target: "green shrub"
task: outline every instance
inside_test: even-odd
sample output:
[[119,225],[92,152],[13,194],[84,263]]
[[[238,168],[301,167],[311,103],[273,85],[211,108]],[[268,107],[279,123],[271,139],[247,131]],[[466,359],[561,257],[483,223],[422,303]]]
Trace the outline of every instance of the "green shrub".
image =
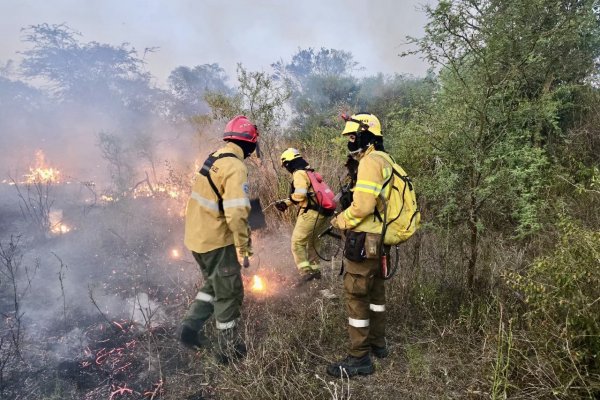
[[532,366],[532,361],[536,364],[533,369],[528,367],[527,375],[543,373],[552,379],[546,381],[552,388],[552,395],[561,397],[584,396],[592,398],[600,393],[600,232],[585,229],[571,222],[560,223],[562,233],[560,241],[551,255],[537,258],[526,275],[512,273],[508,275],[508,283],[524,296],[528,311],[522,316],[528,328],[521,346],[527,347],[521,353],[528,359],[522,364]]

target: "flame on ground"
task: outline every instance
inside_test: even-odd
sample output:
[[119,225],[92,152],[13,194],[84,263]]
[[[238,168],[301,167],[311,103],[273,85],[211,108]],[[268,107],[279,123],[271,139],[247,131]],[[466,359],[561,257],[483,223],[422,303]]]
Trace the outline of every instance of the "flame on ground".
[[133,190],[133,198],[146,197],[165,196],[174,199],[178,199],[181,194],[178,188],[174,186],[166,184],[155,184],[151,187],[148,185],[141,185]]
[[62,223],[58,223],[58,224],[52,226],[51,228],[51,232],[55,234],[65,234],[71,231],[71,228],[67,225]]
[[116,199],[112,196],[110,195],[106,195],[104,194],[100,196],[100,200],[104,202],[114,202],[115,200]]
[[180,257],[180,253],[178,249],[172,249],[171,252],[171,257],[175,259],[178,259]]
[[48,216],[50,227],[50,232],[54,234],[60,235],[61,234],[65,234],[71,231],[71,227],[63,222],[63,211],[59,209],[60,210],[51,210]]
[[260,293],[264,293],[266,289],[266,286],[263,279],[257,275],[254,275],[252,279],[252,284],[251,289],[253,292]]
[[58,169],[47,166],[45,160],[45,156],[42,150],[37,150],[35,157],[36,157],[35,166],[29,168],[30,172],[29,174],[24,175],[25,179],[25,183],[33,184],[36,183],[60,183],[60,172]]

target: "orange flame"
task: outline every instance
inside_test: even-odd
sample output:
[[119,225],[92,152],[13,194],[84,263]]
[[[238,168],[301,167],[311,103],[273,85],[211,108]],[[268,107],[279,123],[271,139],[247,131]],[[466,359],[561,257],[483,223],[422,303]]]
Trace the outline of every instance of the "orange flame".
[[253,275],[251,290],[254,292],[262,293],[266,291],[266,286],[262,278],[257,275]]
[[171,252],[171,257],[176,259],[180,257],[180,253],[178,249],[172,249]]
[[152,189],[147,185],[142,185],[134,189],[133,194],[133,198],[148,197],[152,197],[159,196],[168,197],[174,199],[178,199],[180,196],[180,191],[174,186],[166,184],[162,184],[158,183],[153,185]]
[[45,156],[42,150],[37,150],[35,156],[36,157],[35,166],[29,168],[30,173],[25,175],[26,181],[25,182],[30,184],[35,183],[60,183],[60,170],[53,168],[47,166],[45,160]]
[[100,200],[104,202],[114,202],[115,200],[115,198],[113,196],[109,195],[104,195],[104,194],[100,196]]
[[63,222],[63,210],[51,210],[48,216],[50,227],[50,232],[57,235],[65,234],[71,231],[71,227]]
[[51,232],[55,234],[64,234],[70,232],[71,228],[67,225],[62,223],[59,223],[51,227]]

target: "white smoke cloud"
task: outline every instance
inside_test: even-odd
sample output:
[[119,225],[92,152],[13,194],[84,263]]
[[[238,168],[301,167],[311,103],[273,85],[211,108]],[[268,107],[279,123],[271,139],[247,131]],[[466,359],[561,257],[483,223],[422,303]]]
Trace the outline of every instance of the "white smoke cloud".
[[0,61],[17,58],[16,52],[22,49],[20,28],[39,23],[65,23],[84,34],[83,41],[96,41],[113,44],[129,42],[143,55],[146,48],[159,47],[159,51],[145,55],[150,70],[163,85],[169,73],[177,66],[218,62],[233,77],[238,61],[253,70],[268,69],[270,64],[280,59],[289,59],[299,47],[334,48],[352,52],[369,73],[408,73],[423,76],[427,66],[415,57],[401,59],[398,54],[407,49],[403,45],[406,36],[421,36],[427,16],[421,11],[422,5],[435,1],[395,0],[382,0],[375,2],[364,0],[351,0],[287,2],[264,0],[250,2],[238,0],[225,2],[213,0],[199,2],[191,0],[172,2],[137,0],[122,2],[111,0],[96,3],[92,7],[75,0],[61,0],[50,2],[38,2],[15,0],[0,1],[0,34],[4,40],[0,44]]

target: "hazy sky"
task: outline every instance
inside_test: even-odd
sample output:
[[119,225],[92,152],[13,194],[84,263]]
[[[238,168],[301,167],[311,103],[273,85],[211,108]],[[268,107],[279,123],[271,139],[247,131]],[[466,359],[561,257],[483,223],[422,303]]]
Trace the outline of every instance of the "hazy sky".
[[298,48],[323,47],[351,51],[367,72],[402,73],[424,75],[427,65],[417,58],[400,58],[397,54],[408,49],[405,36],[422,36],[426,18],[422,10],[422,4],[431,4],[436,0],[306,0],[286,1],[264,0],[163,0],[0,0],[0,66],[10,59],[19,60],[17,51],[25,49],[20,29],[29,25],[44,23],[55,24],[65,23],[73,29],[82,33],[81,42],[95,41],[116,45],[127,41],[138,50],[140,58],[147,47],[160,47],[157,52],[145,55],[149,70],[158,78],[159,83],[164,82],[170,71],[181,65],[189,66],[217,62],[234,78],[237,61],[252,70],[268,70],[271,63],[281,59],[288,61]]

